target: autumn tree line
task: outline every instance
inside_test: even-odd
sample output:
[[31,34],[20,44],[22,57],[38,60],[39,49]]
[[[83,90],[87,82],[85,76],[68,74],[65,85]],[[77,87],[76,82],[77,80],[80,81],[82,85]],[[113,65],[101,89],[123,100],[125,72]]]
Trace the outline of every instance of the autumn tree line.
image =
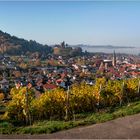
[[15,36],[11,36],[10,34],[2,32],[1,30],[0,32],[0,53],[2,54],[17,55],[25,54],[28,55],[29,53],[40,52],[42,54],[48,54],[53,52],[53,51],[52,47],[50,47],[47,45],[43,45],[33,40],[30,40],[30,41],[20,38],[19,38]]

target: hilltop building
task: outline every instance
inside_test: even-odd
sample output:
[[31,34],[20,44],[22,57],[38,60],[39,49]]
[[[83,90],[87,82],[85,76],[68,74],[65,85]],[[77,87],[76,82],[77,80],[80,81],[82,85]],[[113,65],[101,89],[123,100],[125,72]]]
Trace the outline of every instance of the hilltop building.
[[67,56],[78,55],[82,53],[82,49],[80,48],[74,48],[74,49],[66,44],[65,44],[64,40],[60,45],[55,45],[54,50],[53,48],[54,54],[60,56],[58,55],[63,56]]

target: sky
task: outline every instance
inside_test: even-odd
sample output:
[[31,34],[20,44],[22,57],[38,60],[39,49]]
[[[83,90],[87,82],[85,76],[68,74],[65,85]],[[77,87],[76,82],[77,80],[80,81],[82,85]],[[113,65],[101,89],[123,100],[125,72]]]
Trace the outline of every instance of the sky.
[[77,44],[102,45],[132,46],[140,47],[140,1],[114,1],[116,2],[110,1],[64,1],[18,1],[0,1],[0,30],[1,30],[15,36],[29,40],[31,39],[43,44],[47,44],[49,45],[53,44],[57,44],[63,41],[67,43],[72,45]]

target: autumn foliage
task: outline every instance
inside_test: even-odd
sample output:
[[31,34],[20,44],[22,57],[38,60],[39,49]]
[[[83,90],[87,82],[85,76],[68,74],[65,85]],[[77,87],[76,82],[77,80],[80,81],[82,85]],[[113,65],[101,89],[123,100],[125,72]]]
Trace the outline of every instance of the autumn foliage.
[[26,94],[28,91],[28,110],[30,113],[32,121],[36,120],[53,119],[64,119],[66,114],[66,110],[68,110],[68,114],[70,119],[72,118],[74,114],[78,113],[87,112],[95,112],[99,110],[97,109],[103,109],[107,107],[112,107],[121,105],[125,103],[129,103],[129,102],[134,100],[139,99],[139,79],[117,80],[107,80],[103,78],[97,78],[96,81],[95,85],[87,85],[86,83],[82,83],[79,85],[72,85],[70,88],[69,92],[59,88],[42,93],[40,96],[36,98],[33,89],[31,89],[27,91],[26,87],[23,87],[19,89],[13,88],[11,92],[12,99],[7,107],[7,116],[11,119],[19,120],[21,121],[25,121],[26,117],[27,109]]

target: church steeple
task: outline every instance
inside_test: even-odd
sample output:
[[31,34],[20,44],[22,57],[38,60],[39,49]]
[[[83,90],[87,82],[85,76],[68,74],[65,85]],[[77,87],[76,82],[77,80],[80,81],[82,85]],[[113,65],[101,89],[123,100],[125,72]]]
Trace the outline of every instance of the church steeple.
[[113,55],[112,65],[115,67],[116,65],[116,56],[115,49]]

